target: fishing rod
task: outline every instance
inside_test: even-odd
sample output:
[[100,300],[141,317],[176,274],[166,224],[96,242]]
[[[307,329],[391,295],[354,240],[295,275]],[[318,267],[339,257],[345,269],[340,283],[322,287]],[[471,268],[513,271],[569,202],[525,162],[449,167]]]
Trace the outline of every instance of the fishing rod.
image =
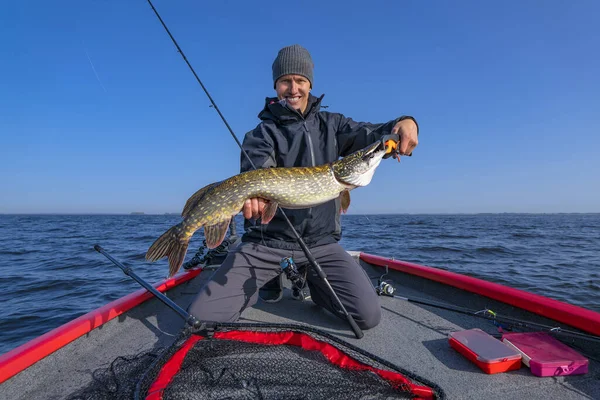
[[[311,265],[327,287],[335,302],[348,322],[357,339],[363,338],[364,334],[355,322],[354,318],[350,315],[330,284],[326,275],[317,261],[314,257],[301,237],[295,229],[287,216],[280,206],[278,209],[292,231],[298,243],[302,249]],[[186,63],[196,79],[204,91],[211,103],[225,124],[231,135],[254,170],[258,169],[257,168],[245,150],[225,118],[185,55],[158,12],[150,0],[147,0],[152,9]]]
[[493,321],[501,324],[503,323],[515,327],[530,330],[542,330],[554,334],[580,339],[588,340],[600,343],[600,337],[593,335],[577,332],[557,327],[541,324],[501,315],[489,309],[481,310],[478,311],[441,302],[417,298],[400,296],[395,294],[395,288],[389,283],[381,279],[388,273],[386,265],[386,273],[379,278],[376,288],[377,295],[389,297],[409,302],[438,308]]
[[172,309],[183,318],[187,325],[195,328],[199,328],[203,325],[202,322],[197,319],[182,308],[166,296],[133,272],[132,267],[126,267],[120,262],[114,258],[100,246],[97,244],[93,246],[95,250],[103,255],[122,270],[125,274],[129,276],[150,292],[166,305]]

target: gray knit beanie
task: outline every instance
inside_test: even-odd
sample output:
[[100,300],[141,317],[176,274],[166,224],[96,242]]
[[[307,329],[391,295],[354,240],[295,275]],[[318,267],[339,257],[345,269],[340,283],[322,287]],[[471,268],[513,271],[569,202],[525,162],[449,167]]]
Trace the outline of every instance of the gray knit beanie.
[[285,47],[280,50],[272,66],[274,87],[277,80],[282,76],[289,74],[294,74],[306,77],[309,81],[312,89],[313,81],[313,71],[314,65],[310,53],[303,47],[295,43],[294,45]]

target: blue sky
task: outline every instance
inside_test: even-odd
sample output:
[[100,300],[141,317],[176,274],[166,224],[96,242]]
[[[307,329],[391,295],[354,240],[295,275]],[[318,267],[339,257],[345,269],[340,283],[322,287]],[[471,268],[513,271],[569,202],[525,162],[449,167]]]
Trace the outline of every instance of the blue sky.
[[[600,26],[597,22],[600,6],[596,1],[444,2],[399,1],[337,2],[203,2],[158,0],[154,3],[239,138],[256,126],[265,96],[272,96],[271,63],[280,48],[297,42],[309,49],[315,62],[314,94],[325,94],[323,104],[358,121],[384,122],[403,114],[415,115],[421,127],[420,144],[412,158],[382,163],[369,186],[354,191],[350,213],[525,212],[600,212]],[[232,176],[239,171],[239,149],[145,1],[112,1],[4,2],[0,18],[0,213],[78,213],[179,212],[189,196],[206,184]]]

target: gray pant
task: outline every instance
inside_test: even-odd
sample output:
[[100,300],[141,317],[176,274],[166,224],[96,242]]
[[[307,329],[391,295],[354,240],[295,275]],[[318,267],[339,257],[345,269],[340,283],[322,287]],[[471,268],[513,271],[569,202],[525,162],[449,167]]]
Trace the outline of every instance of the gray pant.
[[[258,301],[258,290],[267,282],[283,272],[279,264],[282,258],[291,256],[299,268],[309,263],[303,251],[296,251],[276,249],[255,243],[243,243],[231,251],[227,257],[195,297],[188,309],[191,314],[202,321],[231,322],[236,321],[245,308],[253,306]],[[325,273],[330,284],[346,309],[361,329],[369,329],[374,327],[380,322],[381,314],[379,299],[370,280],[364,270],[338,243],[311,248],[311,252]],[[308,285],[313,301],[341,318],[345,318],[335,305],[326,286],[309,265],[307,276]]]

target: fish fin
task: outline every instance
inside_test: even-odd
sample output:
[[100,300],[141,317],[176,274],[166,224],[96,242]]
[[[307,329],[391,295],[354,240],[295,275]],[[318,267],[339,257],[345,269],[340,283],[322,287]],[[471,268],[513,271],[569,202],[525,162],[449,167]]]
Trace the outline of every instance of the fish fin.
[[276,202],[268,202],[263,210],[263,212],[261,216],[261,223],[263,224],[267,224],[272,220],[276,213],[278,207],[278,203]]
[[168,230],[162,235],[151,245],[146,254],[146,260],[153,262],[167,256],[169,261],[169,276],[173,276],[178,271],[182,264],[186,254],[190,238],[185,235],[181,235],[181,230],[178,224]]
[[340,193],[341,208],[340,211],[344,213],[346,213],[350,205],[350,192],[349,190],[345,190]]
[[183,218],[187,218],[191,212],[202,199],[211,189],[215,187],[221,183],[220,181],[208,185],[200,189],[190,197],[187,201],[181,214]]
[[223,241],[227,232],[231,219],[226,220],[213,225],[204,227],[204,233],[206,241],[207,247],[210,249],[215,248],[220,245]]

